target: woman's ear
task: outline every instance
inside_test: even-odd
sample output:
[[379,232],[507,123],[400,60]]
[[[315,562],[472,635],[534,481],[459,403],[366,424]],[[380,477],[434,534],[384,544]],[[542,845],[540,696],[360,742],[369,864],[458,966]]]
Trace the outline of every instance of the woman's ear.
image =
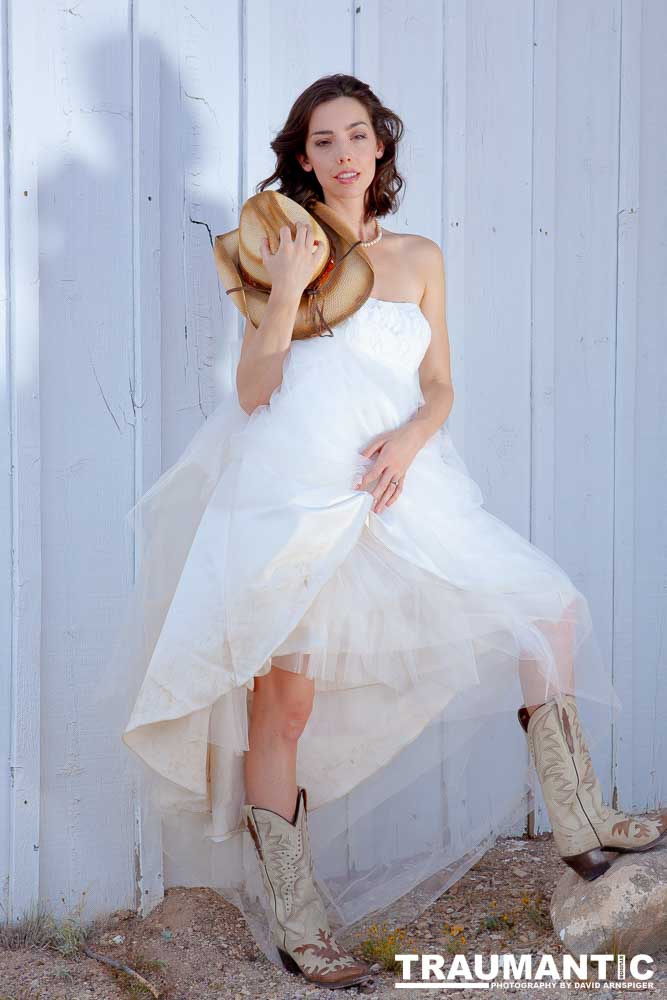
[[313,169],[309,162],[307,158],[304,154],[298,153],[296,155],[298,161],[304,170],[308,172]]

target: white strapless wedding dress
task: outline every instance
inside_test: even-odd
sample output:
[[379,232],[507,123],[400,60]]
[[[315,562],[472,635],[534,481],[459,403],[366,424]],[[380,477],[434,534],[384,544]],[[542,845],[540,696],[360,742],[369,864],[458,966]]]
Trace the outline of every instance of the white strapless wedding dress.
[[548,692],[577,695],[592,748],[621,708],[599,650],[586,599],[554,561],[483,507],[483,498],[444,426],[420,450],[405,477],[403,492],[394,504],[376,515],[371,494],[352,487],[372,461],[359,454],[373,437],[410,419],[423,401],[417,370],[430,341],[431,327],[417,304],[369,298],[353,316],[333,328],[334,336],[294,341],[285,359],[283,382],[268,402],[247,416],[234,396],[224,400],[193,437],[184,454],[133,507],[142,544],[140,572],[108,677],[130,715],[121,738],[143,764],[155,807],[163,818],[168,884],[208,884],[241,907],[261,948],[274,960],[253,845],[238,823],[244,797],[243,766],[255,677],[269,671],[273,656],[283,668],[303,672],[315,681],[316,702],[298,746],[297,781],[307,789],[314,866],[334,930],[381,912],[397,922],[412,918],[469,868],[498,835],[511,830],[533,805],[534,776],[516,708],[545,701]]

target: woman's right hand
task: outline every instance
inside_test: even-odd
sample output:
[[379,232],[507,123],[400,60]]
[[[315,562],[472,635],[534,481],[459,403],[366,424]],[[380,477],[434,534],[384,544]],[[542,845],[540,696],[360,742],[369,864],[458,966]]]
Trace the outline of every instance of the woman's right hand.
[[271,279],[271,288],[277,287],[290,294],[300,297],[311,279],[316,262],[323,254],[325,249],[324,245],[314,239],[312,225],[302,222],[296,222],[296,236],[292,241],[290,225],[285,224],[279,228],[279,246],[274,254],[270,248],[268,237],[264,236],[260,244],[260,249],[263,263]]

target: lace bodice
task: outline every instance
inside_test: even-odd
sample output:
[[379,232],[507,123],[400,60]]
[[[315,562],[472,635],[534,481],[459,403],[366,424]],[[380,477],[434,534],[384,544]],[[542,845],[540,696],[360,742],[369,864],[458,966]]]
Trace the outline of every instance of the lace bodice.
[[397,302],[369,297],[356,312],[346,320],[332,328],[335,336],[345,339],[354,350],[359,350],[388,365],[399,368],[406,373],[416,373],[431,340],[431,326],[416,302]]

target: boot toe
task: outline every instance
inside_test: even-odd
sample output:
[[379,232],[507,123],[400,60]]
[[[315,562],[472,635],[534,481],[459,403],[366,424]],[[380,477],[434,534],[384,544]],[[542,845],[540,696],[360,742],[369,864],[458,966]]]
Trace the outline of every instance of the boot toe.
[[337,988],[359,984],[373,978],[373,974],[370,971],[370,966],[363,962],[357,962],[344,970],[338,972],[326,973],[317,981],[331,988]]
[[279,948],[280,956],[287,971],[301,974],[308,982],[333,988],[355,985],[374,977],[368,964],[349,955],[344,967],[327,969],[323,967],[316,968],[307,961],[300,960],[300,955],[295,957]]
[[647,851],[667,841],[667,810],[657,810],[642,816],[627,816],[621,813],[619,819],[612,825],[610,849],[626,853]]

